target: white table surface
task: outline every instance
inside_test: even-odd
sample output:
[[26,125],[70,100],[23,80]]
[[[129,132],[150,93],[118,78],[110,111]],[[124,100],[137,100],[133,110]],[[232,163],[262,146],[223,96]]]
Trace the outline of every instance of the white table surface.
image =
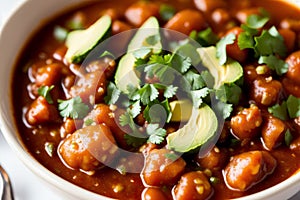
[[[63,200],[62,197],[58,196],[55,192],[42,183],[32,172],[28,170],[24,164],[19,160],[15,154],[10,148],[6,142],[0,130],[0,163],[6,170],[10,176],[12,183],[15,196],[15,200]],[[0,28],[1,28],[5,20],[14,7],[24,0],[0,0]],[[300,192],[292,198],[289,200],[300,200]],[[0,188],[2,188],[2,183],[0,180]]]

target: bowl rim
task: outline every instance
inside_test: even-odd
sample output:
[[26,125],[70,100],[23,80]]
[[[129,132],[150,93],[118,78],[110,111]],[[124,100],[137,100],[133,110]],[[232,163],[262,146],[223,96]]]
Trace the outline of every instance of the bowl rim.
[[[14,131],[18,130],[14,122],[13,125],[8,119],[5,112],[3,110],[3,106],[1,101],[0,110],[0,128],[3,135],[5,139],[9,146],[17,156],[25,165],[32,172],[41,180],[49,184],[54,188],[58,189],[65,192],[70,195],[74,195],[75,190],[76,192],[75,196],[78,198],[83,199],[96,200],[108,200],[113,199],[106,196],[95,193],[83,188],[76,185],[66,180],[55,174],[49,170],[36,160],[27,150],[23,144],[20,138],[15,137],[13,133]],[[280,193],[286,197],[290,197],[297,193],[299,190],[296,183],[300,183],[300,168],[292,176],[285,180],[271,187],[259,192],[253,194],[238,198],[233,200],[243,200],[268,199],[273,197]],[[32,0],[23,0],[15,6],[12,10],[7,16],[5,20],[0,27],[0,42],[2,38],[2,35],[6,30],[9,23],[13,20],[18,17],[23,8],[32,2]],[[294,5],[296,4],[300,5],[300,1],[296,0],[285,0]],[[287,194],[286,189],[294,187],[292,193]],[[80,2],[80,0],[68,0],[71,2]],[[65,11],[63,8],[57,12]],[[17,52],[20,54],[20,47]],[[11,80],[11,77],[8,79]],[[24,43],[27,41],[23,41]],[[12,68],[14,69],[14,65]]]

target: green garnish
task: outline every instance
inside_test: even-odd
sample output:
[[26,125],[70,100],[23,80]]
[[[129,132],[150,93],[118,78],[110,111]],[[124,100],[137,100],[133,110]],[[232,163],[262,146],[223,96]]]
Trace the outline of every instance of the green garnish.
[[94,120],[89,118],[90,119],[87,119],[84,121],[84,125],[87,126],[89,126],[93,124],[94,122]]
[[171,6],[166,4],[162,4],[160,7],[159,12],[161,17],[164,21],[168,21],[170,19],[175,15],[176,11],[176,9],[175,8]]
[[271,55],[267,56],[261,56],[258,61],[259,64],[267,64],[268,67],[272,70],[277,71],[275,72],[279,75],[282,75],[286,73],[288,70],[288,64],[283,60],[274,55]]
[[190,37],[199,43],[201,46],[206,47],[213,45],[215,45],[218,41],[219,40],[218,36],[214,33],[210,27],[204,30],[199,32],[195,31],[195,30],[190,33]]
[[227,59],[226,46],[230,44],[233,44],[236,38],[236,36],[232,33],[230,34],[229,34],[224,37],[217,43],[216,47],[217,51],[216,50],[216,55],[219,60],[219,64],[222,65],[224,65],[226,63]]
[[65,41],[65,38],[66,40],[68,34],[68,30],[60,26],[55,26],[54,31],[54,35],[55,39],[61,42]]
[[110,82],[107,87],[107,95],[104,99],[106,104],[110,104],[108,105],[114,104],[116,103],[121,93],[121,92],[116,86],[113,82]]
[[291,133],[289,129],[285,132],[285,138],[284,136],[286,146],[290,146],[291,143],[293,139],[293,135]]
[[88,105],[84,104],[79,96],[78,96],[68,100],[60,100],[59,98],[58,103],[59,103],[58,108],[62,117],[69,117],[73,119],[81,119],[85,117],[88,113],[89,109]]
[[55,153],[55,148],[54,143],[50,142],[46,142],[44,146],[45,148],[46,153],[51,157],[53,157],[54,151]]
[[273,106],[268,108],[268,112],[273,114],[276,117],[282,120],[288,120],[289,116],[291,118],[295,118],[300,116],[300,98],[290,95],[287,100],[288,101],[283,101],[282,104],[277,104]]
[[49,104],[53,104],[54,103],[50,93],[51,91],[55,86],[53,85],[49,86],[51,87],[47,86],[42,86],[39,88],[38,89],[38,93],[39,95],[44,97],[47,101]]
[[161,144],[163,142],[166,135],[166,130],[162,128],[160,128],[158,124],[148,124],[146,128],[146,131],[149,136],[148,140],[146,140],[150,143],[157,144]]

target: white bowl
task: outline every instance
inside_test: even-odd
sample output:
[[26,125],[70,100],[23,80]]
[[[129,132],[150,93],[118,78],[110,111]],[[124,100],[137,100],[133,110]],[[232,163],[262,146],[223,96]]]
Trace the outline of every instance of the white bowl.
[[[61,193],[65,199],[77,199],[100,200],[108,200],[109,198],[96,194],[81,188],[59,177],[48,170],[35,160],[27,151],[18,135],[17,126],[13,123],[14,119],[12,110],[11,95],[11,84],[12,70],[18,57],[21,52],[22,48],[29,37],[45,20],[73,5],[83,1],[81,0],[52,0],[48,1],[40,0],[28,0],[23,3],[13,12],[4,25],[0,37],[0,53],[1,57],[0,66],[0,95],[1,99],[0,104],[0,125],[2,133],[10,146],[25,165],[46,183]],[[266,199],[279,200],[288,199],[299,191],[300,185],[300,169],[296,174],[286,180],[270,188],[252,195],[240,198],[238,200],[259,200]]]

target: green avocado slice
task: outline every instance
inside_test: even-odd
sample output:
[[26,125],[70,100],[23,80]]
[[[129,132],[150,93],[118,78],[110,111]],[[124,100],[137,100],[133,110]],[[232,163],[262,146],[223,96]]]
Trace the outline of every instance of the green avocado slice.
[[221,66],[219,63],[219,61],[216,57],[216,47],[212,46],[211,47],[203,48],[198,48],[197,51],[201,58],[202,63],[210,72],[214,78],[215,82],[214,84],[214,88],[217,89],[221,86],[227,83],[233,83],[239,79],[243,76],[243,69],[239,62],[235,61],[231,59],[225,64]]
[[146,20],[142,26],[138,29],[136,33],[133,37],[128,46],[127,52],[121,59],[118,65],[115,76],[115,81],[116,85],[123,93],[127,94],[127,87],[130,85],[139,88],[140,86],[140,79],[138,74],[135,68],[136,54],[143,54],[145,51],[147,55],[151,52],[155,53],[159,53],[162,51],[161,36],[160,38],[159,25],[158,21],[155,17],[151,17]]
[[193,107],[192,113],[190,118],[188,122],[180,129],[172,133],[167,136],[167,147],[176,151],[179,152],[185,153],[197,148],[205,143],[214,136],[217,130],[218,125],[218,121],[216,116],[214,112],[208,105],[204,104],[202,107],[198,108]]
[[68,49],[66,53],[65,58],[68,62],[73,63],[79,63],[83,61],[88,53],[106,36],[110,29],[112,21],[109,15],[104,15],[88,28],[84,30],[76,30],[69,33],[66,39],[66,45]]

